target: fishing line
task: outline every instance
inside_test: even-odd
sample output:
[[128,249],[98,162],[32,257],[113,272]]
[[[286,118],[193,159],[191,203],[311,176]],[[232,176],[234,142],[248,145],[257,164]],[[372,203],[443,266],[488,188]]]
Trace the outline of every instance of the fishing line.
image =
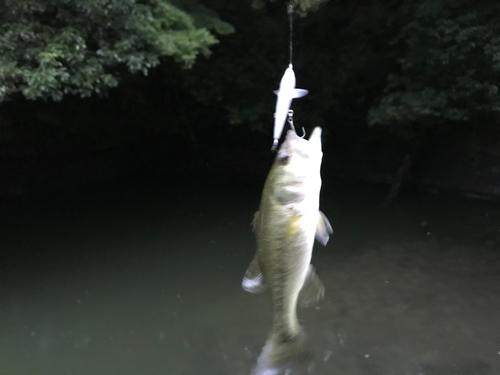
[[288,5],[289,25],[289,62],[290,66],[292,64],[293,50],[293,6],[291,3]]
[[289,65],[280,81],[279,90],[273,91],[277,95],[276,108],[274,118],[273,146],[272,146],[271,150],[276,150],[284,127],[286,123],[287,117],[289,123],[294,131],[293,118],[293,111],[289,111],[293,99],[300,98],[308,94],[308,90],[295,88],[296,80],[292,65],[293,55],[293,14],[294,8],[292,4],[293,0],[288,3],[287,10],[289,18]]

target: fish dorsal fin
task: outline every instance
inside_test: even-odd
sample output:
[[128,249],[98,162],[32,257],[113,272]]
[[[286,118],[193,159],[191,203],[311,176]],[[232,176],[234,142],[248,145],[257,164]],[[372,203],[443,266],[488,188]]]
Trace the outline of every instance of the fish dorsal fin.
[[324,246],[326,246],[330,236],[333,232],[333,230],[328,219],[327,218],[321,211],[318,211],[318,220],[317,224],[315,237],[318,242]]
[[253,217],[251,225],[254,232],[257,233],[258,229],[259,217],[259,211],[256,211]]
[[298,299],[298,305],[301,307],[308,307],[316,304],[323,299],[325,289],[323,284],[315,272],[315,268],[311,265],[309,265],[308,273],[307,274],[306,279],[300,291]]

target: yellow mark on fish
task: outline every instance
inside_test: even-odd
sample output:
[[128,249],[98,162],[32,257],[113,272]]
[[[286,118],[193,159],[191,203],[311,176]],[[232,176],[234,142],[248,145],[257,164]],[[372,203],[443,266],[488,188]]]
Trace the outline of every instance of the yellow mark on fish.
[[302,216],[293,216],[289,219],[287,227],[286,236],[287,239],[291,239],[295,237],[296,236],[300,226],[301,222]]

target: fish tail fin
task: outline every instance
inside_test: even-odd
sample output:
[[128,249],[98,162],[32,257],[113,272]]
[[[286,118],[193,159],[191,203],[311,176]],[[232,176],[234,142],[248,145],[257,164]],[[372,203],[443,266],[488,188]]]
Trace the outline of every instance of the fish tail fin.
[[255,367],[252,372],[252,375],[306,375],[311,374],[313,365],[312,356],[307,347],[305,334],[301,331],[299,334],[291,338],[284,338],[279,335],[274,335],[269,338],[260,354]]

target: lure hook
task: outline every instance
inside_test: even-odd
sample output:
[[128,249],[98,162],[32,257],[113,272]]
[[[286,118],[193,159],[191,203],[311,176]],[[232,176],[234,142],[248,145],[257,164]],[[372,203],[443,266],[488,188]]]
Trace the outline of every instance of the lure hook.
[[[296,132],[295,125],[294,127],[293,120],[293,114],[294,114],[293,110],[289,110],[288,113],[288,121],[292,129]],[[304,127],[302,127],[302,133],[304,133],[300,136],[298,137],[303,138],[304,138],[306,134]]]

